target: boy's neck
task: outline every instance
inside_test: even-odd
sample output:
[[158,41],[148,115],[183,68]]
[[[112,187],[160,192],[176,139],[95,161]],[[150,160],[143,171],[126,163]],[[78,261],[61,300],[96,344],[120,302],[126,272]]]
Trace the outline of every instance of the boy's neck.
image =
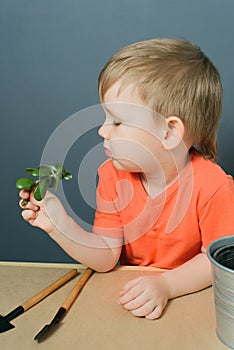
[[162,162],[161,163],[161,169],[154,170],[156,172],[146,173],[141,173],[141,181],[146,191],[150,197],[154,198],[161,193],[176,180],[181,172],[187,165],[190,159],[188,152],[182,156],[176,157],[176,155],[171,153],[169,157]]

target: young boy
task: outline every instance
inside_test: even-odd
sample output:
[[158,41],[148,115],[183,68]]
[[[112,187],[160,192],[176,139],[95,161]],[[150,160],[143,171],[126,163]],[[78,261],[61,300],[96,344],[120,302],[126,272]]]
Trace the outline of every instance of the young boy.
[[42,202],[37,202],[28,191],[21,191],[19,196],[30,199],[22,214],[23,218],[34,226],[42,228],[73,258],[97,271],[103,272],[111,270],[120,259],[121,264],[134,265],[153,266],[166,269],[163,273],[152,276],[142,276],[127,282],[120,293],[119,303],[136,316],[154,319],[159,318],[169,299],[203,289],[211,284],[210,266],[206,253],[207,246],[216,238],[234,233],[234,186],[233,179],[225,173],[215,162],[217,154],[217,132],[221,112],[222,92],[220,78],[216,69],[200,49],[185,40],[175,39],[153,39],[128,46],[112,57],[101,72],[99,79],[99,94],[107,118],[99,131],[104,140],[104,149],[109,159],[99,168],[99,181],[97,191],[97,207],[92,235],[84,230],[67,214],[58,198],[49,192]]

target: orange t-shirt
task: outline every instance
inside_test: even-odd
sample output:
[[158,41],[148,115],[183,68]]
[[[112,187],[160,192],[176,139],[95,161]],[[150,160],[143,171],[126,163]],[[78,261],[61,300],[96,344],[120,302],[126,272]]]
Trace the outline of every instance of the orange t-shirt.
[[205,249],[213,240],[223,236],[234,234],[234,182],[231,176],[226,174],[217,164],[195,155],[191,155],[191,160],[179,176],[170,186],[166,187],[164,192],[154,198],[149,197],[142,184],[139,173],[133,173],[117,170],[111,160],[107,160],[99,169],[99,181],[97,189],[97,207],[93,229],[95,233],[112,237],[122,237],[123,241],[120,263],[126,265],[140,265],[172,269],[191,259],[200,252],[202,245]]

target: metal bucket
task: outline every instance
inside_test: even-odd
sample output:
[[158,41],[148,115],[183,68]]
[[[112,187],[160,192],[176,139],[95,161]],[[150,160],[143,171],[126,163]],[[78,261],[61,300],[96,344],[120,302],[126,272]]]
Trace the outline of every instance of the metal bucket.
[[216,331],[217,335],[222,342],[234,350],[234,235],[231,236],[223,237],[211,243],[208,249],[208,254],[211,264],[213,284],[214,298],[216,314]]

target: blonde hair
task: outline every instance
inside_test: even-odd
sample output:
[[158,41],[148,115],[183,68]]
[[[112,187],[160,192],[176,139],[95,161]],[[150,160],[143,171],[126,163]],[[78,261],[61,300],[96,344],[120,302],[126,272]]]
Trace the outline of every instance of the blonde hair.
[[219,73],[212,63],[199,47],[194,45],[186,40],[173,38],[160,38],[143,41],[133,44],[123,48],[110,59],[104,67],[99,76],[98,86],[101,100],[103,100],[105,93],[116,81],[120,81],[122,89],[130,84],[134,84],[137,88],[142,101],[147,106],[166,117],[172,115],[178,116],[184,123],[186,132],[193,142],[192,149],[197,151],[201,156],[215,161],[217,158],[217,139],[219,120],[221,115],[222,103],[222,88]]

